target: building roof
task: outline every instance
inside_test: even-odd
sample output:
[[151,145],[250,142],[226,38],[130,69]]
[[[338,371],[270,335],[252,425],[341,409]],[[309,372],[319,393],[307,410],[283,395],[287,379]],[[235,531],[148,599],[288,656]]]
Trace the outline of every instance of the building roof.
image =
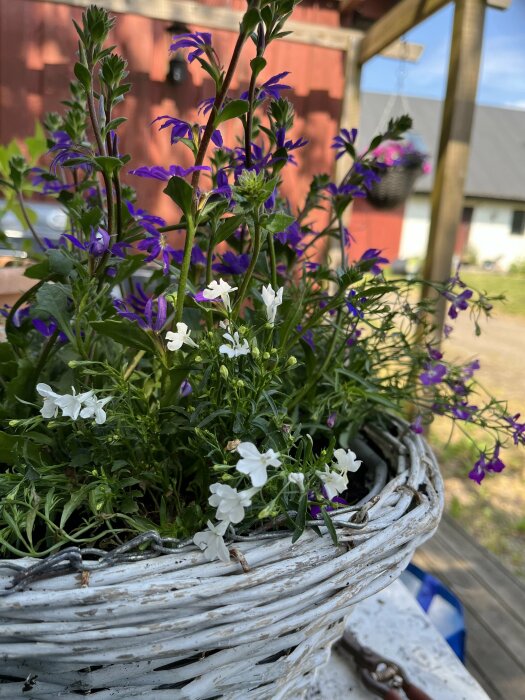
[[[517,201],[525,201],[525,110],[477,105],[475,111],[469,163],[466,182],[465,196]],[[418,98],[397,99],[390,112],[385,115],[385,109],[389,104],[390,96],[385,94],[365,93],[362,100],[362,124],[359,136],[359,146],[365,145],[378,130],[384,129],[389,118],[400,115],[408,110],[413,119],[413,133],[422,141],[429,153],[434,172],[437,156],[443,103],[437,100]],[[434,177],[433,173],[419,177],[415,187],[416,192],[426,193],[431,191]]]

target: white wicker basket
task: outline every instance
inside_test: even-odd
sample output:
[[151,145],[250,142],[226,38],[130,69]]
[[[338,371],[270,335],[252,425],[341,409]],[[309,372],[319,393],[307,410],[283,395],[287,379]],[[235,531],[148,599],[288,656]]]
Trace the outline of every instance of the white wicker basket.
[[[229,564],[207,561],[194,546],[185,546],[173,553],[105,566],[75,552],[76,574],[65,560],[56,560],[53,575],[40,576],[34,560],[0,561],[0,698],[48,699],[57,697],[136,698],[183,700],[299,699],[312,680],[311,674],[327,660],[332,643],[340,637],[345,616],[356,603],[391,583],[408,563],[416,547],[431,535],[439,523],[443,505],[442,483],[435,459],[425,442],[399,422],[399,436],[373,434],[373,441],[388,456],[389,467],[379,458],[366,454],[367,466],[374,462],[374,477],[368,497],[355,507],[332,517],[341,545],[336,548],[329,536],[320,537],[309,530],[293,545],[289,535],[270,533],[234,543],[237,559]],[[36,563],[42,574],[46,564]]]

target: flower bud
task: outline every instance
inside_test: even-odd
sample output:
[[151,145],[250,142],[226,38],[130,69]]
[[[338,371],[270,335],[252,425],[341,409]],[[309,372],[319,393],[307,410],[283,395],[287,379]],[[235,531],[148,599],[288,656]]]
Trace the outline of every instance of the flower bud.
[[242,379],[238,379],[236,382],[237,389],[238,388],[243,388],[245,385],[243,380]]
[[202,362],[203,358],[199,355],[196,355],[194,358],[194,362],[197,363],[198,363]]
[[297,360],[295,356],[293,356],[293,355],[289,357],[286,363],[287,366],[291,367],[297,364]]
[[254,358],[257,359],[260,357],[260,351],[256,346],[252,349],[251,353]]
[[225,365],[221,365],[219,371],[222,378],[226,380],[228,379],[229,373],[227,368]]
[[270,358],[270,353],[268,352],[264,352],[262,358],[263,356],[263,360],[269,360]]

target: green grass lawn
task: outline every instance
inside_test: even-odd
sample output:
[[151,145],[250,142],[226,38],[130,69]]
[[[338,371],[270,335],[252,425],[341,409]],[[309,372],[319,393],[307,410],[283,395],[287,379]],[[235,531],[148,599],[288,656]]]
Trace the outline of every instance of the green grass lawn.
[[471,271],[465,268],[461,274],[462,280],[469,286],[486,293],[490,296],[503,294],[507,298],[503,301],[497,303],[497,312],[513,315],[525,317],[525,276],[515,274],[495,272]]

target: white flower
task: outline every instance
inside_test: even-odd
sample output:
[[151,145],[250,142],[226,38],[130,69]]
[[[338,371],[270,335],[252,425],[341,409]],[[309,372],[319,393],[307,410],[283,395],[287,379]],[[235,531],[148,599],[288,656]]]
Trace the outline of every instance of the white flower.
[[266,314],[269,323],[274,324],[276,316],[277,308],[282,304],[283,288],[282,286],[276,293],[269,284],[267,287],[263,286],[262,291],[262,295],[263,301],[266,307]]
[[210,486],[211,495],[208,500],[210,505],[217,508],[216,515],[217,519],[222,521],[227,520],[232,523],[239,523],[244,519],[245,513],[245,508],[251,505],[251,499],[254,494],[257,493],[257,489],[249,489],[240,492],[226,484],[215,483]]
[[199,346],[190,338],[191,332],[186,324],[182,322],[176,323],[177,332],[169,331],[167,332],[165,337],[168,342],[167,345],[167,349],[171,351],[177,351],[185,344],[195,348]]
[[66,394],[58,397],[55,402],[62,411],[62,417],[70,417],[75,421],[78,417],[85,401],[92,398],[95,392],[91,391],[76,395],[76,390],[72,386],[72,394]]
[[229,293],[238,289],[238,287],[232,287],[221,278],[218,283],[215,279],[209,283],[207,288],[203,290],[202,295],[206,300],[214,300],[220,296],[227,310],[230,311],[231,307]]
[[248,354],[250,353],[249,343],[245,338],[241,344],[239,337],[239,333],[236,331],[233,336],[229,333],[223,334],[223,337],[231,343],[231,345],[224,344],[219,347],[219,352],[227,355],[231,358]]
[[338,464],[333,467],[339,469],[344,475],[348,472],[356,472],[362,464],[362,460],[357,460],[356,454],[350,449],[346,450],[339,448],[334,451],[334,456]]
[[203,551],[207,560],[212,561],[217,558],[226,563],[230,563],[230,555],[224,541],[223,537],[229,525],[229,521],[225,520],[215,526],[209,521],[207,522],[208,530],[196,533],[193,539],[194,544]]
[[40,412],[43,417],[47,419],[54,418],[57,416],[59,407],[55,400],[61,397],[60,395],[53,391],[50,386],[44,383],[39,383],[36,387],[37,392],[44,398],[44,402]]
[[256,446],[250,442],[241,442],[237,448],[237,452],[241,455],[241,459],[237,462],[236,469],[241,473],[249,475],[253,486],[256,487],[261,487],[267,482],[267,466],[279,467],[282,463],[278,458],[278,453],[271,449],[264,453],[260,453]]
[[290,473],[288,476],[288,482],[291,484],[296,484],[302,492],[304,489],[304,478],[305,478],[303,473]]
[[84,401],[84,406],[80,412],[80,418],[88,418],[95,417],[95,423],[100,425],[106,422],[106,413],[102,408],[114,397],[110,396],[98,400],[95,395],[86,397]]
[[325,472],[316,471],[316,473],[322,481],[325,488],[328,499],[332,499],[347,489],[347,479],[345,475],[330,471],[329,465],[325,465]]

